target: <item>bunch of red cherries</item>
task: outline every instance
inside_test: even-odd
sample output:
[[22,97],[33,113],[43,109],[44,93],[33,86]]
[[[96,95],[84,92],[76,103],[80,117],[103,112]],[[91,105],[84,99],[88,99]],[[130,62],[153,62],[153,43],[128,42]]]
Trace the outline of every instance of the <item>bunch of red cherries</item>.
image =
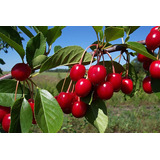
[[[153,60],[141,54],[137,54],[137,57],[138,61],[143,63],[143,68],[147,71],[149,71],[150,75],[150,76],[145,77],[143,81],[143,89],[146,93],[150,94],[153,93],[151,85],[151,77],[156,79],[160,79],[160,60],[153,61]],[[160,30],[159,26],[155,26],[157,27],[153,27],[148,35],[147,34],[146,41],[146,45],[147,49],[151,51],[151,54],[154,54],[154,50],[158,48],[159,46],[160,48],[160,33],[159,28]],[[157,56],[159,56],[158,54]],[[158,60],[158,57],[157,58]]]
[[133,84],[132,80],[128,77],[122,77],[120,73],[111,73],[107,74],[106,68],[102,65],[94,65],[89,68],[86,78],[84,78],[86,73],[86,70],[83,64],[76,64],[71,68],[70,72],[70,76],[71,80],[76,82],[74,91],[70,92],[69,91],[65,92],[61,92],[56,98],[64,113],[68,114],[71,113],[74,117],[79,118],[85,116],[87,109],[89,106],[80,99],[87,96],[92,92],[93,92],[94,97],[95,101],[98,96],[101,99],[106,100],[110,99],[113,95],[114,91],[115,92],[121,91],[126,94],[130,94],[132,92],[133,88]]

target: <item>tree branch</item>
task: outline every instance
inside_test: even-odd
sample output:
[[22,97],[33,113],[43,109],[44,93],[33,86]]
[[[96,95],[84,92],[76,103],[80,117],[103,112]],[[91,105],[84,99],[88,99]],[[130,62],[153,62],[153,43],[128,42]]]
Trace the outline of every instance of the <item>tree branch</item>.
[[[115,45],[115,46],[105,49],[105,52],[109,52],[110,53],[117,51],[125,51],[126,49],[126,47],[118,45]],[[11,73],[5,75],[1,77],[0,76],[0,80],[8,79],[12,79]],[[137,42],[142,44],[145,45],[145,40],[140,40],[142,41],[137,41]],[[92,54],[93,54],[94,51],[93,51],[91,52],[89,53]],[[40,69],[38,68],[37,68],[35,69]],[[96,57],[96,54],[95,55]]]

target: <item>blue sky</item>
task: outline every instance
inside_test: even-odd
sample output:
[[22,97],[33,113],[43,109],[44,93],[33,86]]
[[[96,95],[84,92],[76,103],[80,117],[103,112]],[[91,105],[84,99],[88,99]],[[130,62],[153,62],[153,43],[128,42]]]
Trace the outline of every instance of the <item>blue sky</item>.
[[[74,45],[76,45],[80,46],[85,49],[95,41],[97,40],[95,32],[91,26],[68,26],[62,30],[62,36],[60,37],[53,43],[51,52],[50,52],[49,56],[53,54],[54,53],[53,50],[54,46],[59,45],[60,45],[63,47]],[[4,71],[10,71],[13,66],[17,63],[22,62],[20,57],[17,52],[13,49],[9,49],[7,54],[2,51],[0,53],[0,58],[2,58],[5,62],[7,64],[3,65],[0,65],[0,68]],[[137,29],[134,33],[130,35],[130,40],[128,41],[133,41],[144,40],[150,31],[153,26],[141,26],[141,27]],[[23,45],[24,47],[25,48],[29,38],[23,34],[22,33],[22,37],[24,37]],[[119,52],[115,52],[111,54],[113,58],[114,58],[119,55]],[[121,43],[122,43],[121,39],[111,42],[112,44]],[[105,56],[106,60],[108,60],[108,58],[109,57]],[[125,61],[120,62],[123,64],[124,62]],[[131,61],[133,59],[132,57]],[[88,51],[90,51],[89,49]]]

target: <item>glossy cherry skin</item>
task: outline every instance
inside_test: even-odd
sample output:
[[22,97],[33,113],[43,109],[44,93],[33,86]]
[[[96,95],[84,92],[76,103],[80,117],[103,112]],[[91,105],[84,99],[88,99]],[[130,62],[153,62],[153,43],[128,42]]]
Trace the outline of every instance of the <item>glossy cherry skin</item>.
[[58,95],[57,100],[60,106],[64,113],[69,114],[71,113],[72,103],[73,98],[72,94],[64,92],[62,92]]
[[8,132],[10,127],[11,117],[10,113],[8,114],[6,114],[3,119],[2,122],[2,127],[5,132]]
[[28,64],[23,63],[19,63],[17,64],[12,68],[11,73],[12,77],[16,79],[16,80],[23,81],[27,79],[30,75],[31,73],[31,69],[28,65]]
[[97,88],[97,94],[99,98],[106,100],[110,99],[113,95],[113,90],[114,92],[112,83],[108,82],[102,82]]
[[145,43],[146,41],[146,45],[149,50],[154,50],[160,46],[160,32],[157,30],[151,32],[147,35],[146,39]]
[[144,78],[143,83],[143,89],[146,93],[150,94],[153,93],[151,85],[151,77],[148,76]]
[[78,80],[75,86],[75,91],[76,95],[80,97],[84,97],[88,95],[90,92],[92,88],[92,86],[91,82],[87,79],[81,78],[83,79]]
[[35,118],[34,115],[34,100],[29,99],[28,101],[31,107],[33,116],[32,123],[32,124],[36,124]]
[[150,60],[149,58],[139,53],[138,52],[137,57],[138,61],[140,62],[144,62]]
[[73,103],[72,110],[72,115],[77,118],[81,118],[81,117],[85,116],[87,109],[87,104],[83,103],[85,102],[80,101],[76,101]]
[[6,114],[10,113],[10,107],[6,107],[0,106],[0,124],[2,122],[3,118]]
[[126,94],[131,94],[131,93],[133,90],[133,83],[131,79],[127,78],[123,77],[125,78],[122,78],[122,82],[121,91]]
[[118,73],[111,73],[107,75],[107,81],[111,82],[113,86],[114,92],[117,92],[121,89],[122,79],[121,75]]
[[151,77],[157,79],[155,78],[160,79],[160,60],[156,60],[158,61],[153,61],[150,66],[149,71],[151,75]]
[[100,84],[100,83],[105,81],[106,75],[107,74],[106,69],[104,66],[100,65],[94,65],[90,67],[88,71],[88,78],[92,84]]
[[156,26],[152,28],[150,32],[157,31],[158,30],[160,26]]
[[150,59],[147,61],[143,62],[143,66],[144,70],[149,71],[150,66],[153,61],[154,60]]
[[84,66],[84,65],[79,64],[75,64],[71,69],[70,72],[70,76],[73,81],[77,81],[82,78],[84,77],[86,70]]

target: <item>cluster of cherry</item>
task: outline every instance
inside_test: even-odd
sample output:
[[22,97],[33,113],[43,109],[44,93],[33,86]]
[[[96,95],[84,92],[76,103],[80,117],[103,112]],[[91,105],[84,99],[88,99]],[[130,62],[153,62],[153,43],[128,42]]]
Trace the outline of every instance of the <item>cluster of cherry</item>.
[[[158,59],[159,55],[159,53],[158,53],[156,62],[151,59],[141,54],[137,54],[137,57],[138,61],[143,63],[143,68],[147,71],[149,71],[150,75],[150,76],[145,77],[143,81],[143,89],[146,93],[150,94],[153,93],[151,85],[151,77],[156,79],[160,79],[160,61]],[[151,51],[151,54],[154,54],[154,50],[158,48],[159,46],[160,48],[160,33],[159,29],[160,30],[159,26],[155,26],[157,27],[153,27],[148,35],[147,34],[146,41],[146,45],[147,49]]]
[[130,94],[132,92],[133,88],[133,83],[131,79],[127,76],[122,78],[122,75],[119,73],[111,73],[107,74],[106,68],[102,65],[94,65],[89,68],[86,79],[85,77],[84,79],[86,72],[86,70],[83,64],[76,64],[71,68],[70,73],[70,77],[72,81],[76,81],[75,87],[74,91],[70,92],[69,91],[65,92],[61,92],[56,98],[64,113],[68,114],[71,113],[74,117],[79,118],[85,116],[87,108],[87,104],[83,103],[80,98],[86,97],[90,92],[93,92],[94,98],[95,100],[98,96],[101,99],[106,100],[110,99],[113,95],[114,91],[115,92],[121,91],[126,94]]

